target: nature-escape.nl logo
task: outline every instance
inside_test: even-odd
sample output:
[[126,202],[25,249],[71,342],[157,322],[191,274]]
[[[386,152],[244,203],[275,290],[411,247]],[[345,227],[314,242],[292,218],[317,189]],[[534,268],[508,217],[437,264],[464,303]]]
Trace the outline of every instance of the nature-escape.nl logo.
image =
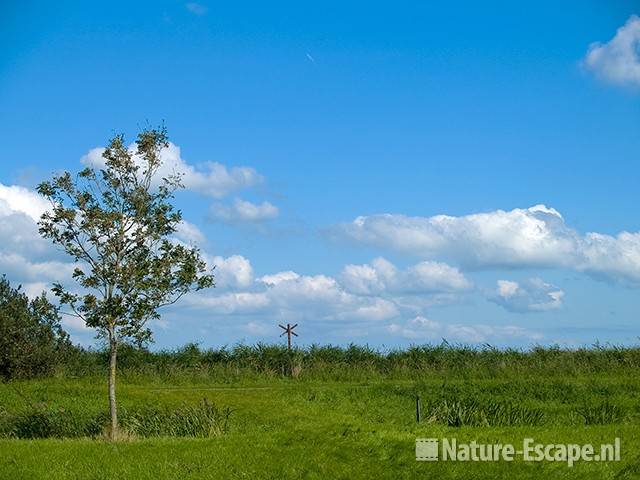
[[595,445],[591,444],[552,444],[538,443],[532,438],[524,438],[521,445],[517,448],[514,444],[504,443],[486,444],[473,441],[466,443],[460,443],[454,438],[442,438],[441,444],[437,438],[416,438],[416,461],[456,461],[473,462],[512,461],[520,457],[527,462],[564,462],[571,468],[577,461],[595,462],[620,461],[620,439],[616,437],[612,443]]

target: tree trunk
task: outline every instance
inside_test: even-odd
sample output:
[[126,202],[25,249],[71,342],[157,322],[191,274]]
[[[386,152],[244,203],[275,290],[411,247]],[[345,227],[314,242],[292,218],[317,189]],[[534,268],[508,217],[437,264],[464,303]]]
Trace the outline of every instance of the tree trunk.
[[109,400],[111,424],[110,433],[110,439],[113,441],[117,439],[118,433],[118,420],[117,415],[116,392],[116,372],[117,350],[117,343],[115,339],[111,339],[110,344],[109,380]]

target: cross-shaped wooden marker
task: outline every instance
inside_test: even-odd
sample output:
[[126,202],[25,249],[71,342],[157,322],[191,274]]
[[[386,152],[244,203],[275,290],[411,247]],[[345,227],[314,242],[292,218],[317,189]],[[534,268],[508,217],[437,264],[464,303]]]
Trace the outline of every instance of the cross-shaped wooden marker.
[[291,335],[298,336],[293,330],[296,328],[298,324],[291,325],[287,323],[286,327],[279,323],[279,327],[283,329],[285,331],[279,336],[283,337],[286,333],[287,336],[288,344],[288,349],[291,349],[292,344],[291,339]]

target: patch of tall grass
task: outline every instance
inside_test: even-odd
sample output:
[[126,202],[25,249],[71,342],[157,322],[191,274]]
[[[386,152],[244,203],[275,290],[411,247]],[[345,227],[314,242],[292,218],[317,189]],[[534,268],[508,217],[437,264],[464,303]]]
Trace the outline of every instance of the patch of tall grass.
[[[120,423],[124,434],[133,437],[160,437],[164,436],[181,437],[210,437],[224,434],[229,431],[231,411],[229,408],[221,408],[205,398],[198,404],[194,405],[185,404],[179,408],[173,409],[167,407],[147,406],[134,410],[120,409]],[[0,410],[0,437],[32,439],[37,438],[65,438],[98,437],[103,435],[109,422],[106,412],[85,411],[80,409],[69,410],[44,404],[36,404],[20,412],[12,414]]]
[[456,399],[452,398],[442,400],[430,406],[428,421],[432,423],[438,423],[451,427],[474,426],[538,426],[544,424],[545,416],[543,410],[518,405],[508,402],[502,402],[491,400],[482,400],[475,398],[464,398]]
[[603,403],[589,405],[585,404],[574,409],[574,415],[584,421],[584,425],[600,425],[618,423],[622,422],[626,416],[626,412],[624,408],[618,405],[612,404],[609,400],[605,400]]

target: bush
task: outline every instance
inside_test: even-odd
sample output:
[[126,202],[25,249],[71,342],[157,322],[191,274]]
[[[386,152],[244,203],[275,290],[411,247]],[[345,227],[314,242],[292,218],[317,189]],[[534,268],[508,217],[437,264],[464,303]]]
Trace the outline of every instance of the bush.
[[44,294],[31,301],[19,288],[13,288],[4,276],[0,280],[0,378],[7,380],[18,378],[28,378],[49,375],[58,367],[73,348],[68,336],[61,327],[57,308],[48,301]]

